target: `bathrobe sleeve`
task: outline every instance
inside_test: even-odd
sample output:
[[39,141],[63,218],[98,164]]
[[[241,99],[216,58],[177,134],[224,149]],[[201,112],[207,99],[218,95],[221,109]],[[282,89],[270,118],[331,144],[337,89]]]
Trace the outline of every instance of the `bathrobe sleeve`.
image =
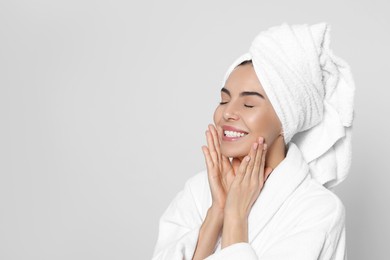
[[324,207],[320,203],[316,206],[310,204],[305,207],[311,206],[313,210],[307,209],[304,211],[297,211],[303,214],[300,220],[291,229],[286,226],[282,226],[275,228],[275,233],[281,234],[269,239],[274,240],[264,248],[258,248],[256,244],[244,243],[236,243],[221,250],[206,258],[208,260],[240,260],[244,259],[249,260],[289,260],[293,259],[306,260],[346,260],[345,241],[345,212],[344,207],[337,197],[329,207]]
[[198,238],[198,234],[203,221],[202,216],[202,207],[198,201],[203,195],[202,190],[205,190],[204,173],[199,173],[199,174],[189,179],[186,183],[183,190],[179,192],[162,215],[159,222],[159,233],[153,256],[153,260],[173,260],[192,259],[196,246]]

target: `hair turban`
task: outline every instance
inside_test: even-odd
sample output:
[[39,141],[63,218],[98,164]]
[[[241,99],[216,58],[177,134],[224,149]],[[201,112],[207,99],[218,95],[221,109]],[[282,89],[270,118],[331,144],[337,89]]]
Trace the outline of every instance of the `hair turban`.
[[224,83],[235,67],[245,60],[252,60],[255,71],[282,125],[285,144],[293,142],[297,145],[310,168],[311,175],[327,188],[331,188],[345,179],[349,171],[351,160],[351,141],[353,114],[353,107],[355,86],[349,65],[343,60],[335,55],[330,48],[330,26],[326,23],[320,23],[312,25],[290,25],[284,23],[279,26],[272,27],[256,36],[248,51],[233,62],[226,73],[223,82]]

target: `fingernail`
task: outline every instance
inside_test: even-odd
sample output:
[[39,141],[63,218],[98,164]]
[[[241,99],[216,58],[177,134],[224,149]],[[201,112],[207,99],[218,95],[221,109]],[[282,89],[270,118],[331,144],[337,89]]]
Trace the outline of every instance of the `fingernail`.
[[259,137],[259,144],[262,144],[264,140],[264,138],[263,137]]
[[267,144],[264,144],[263,146],[263,150],[266,150],[267,148]]
[[258,146],[258,143],[254,143],[253,145],[253,149],[256,150]]
[[245,160],[248,162],[250,160],[250,156],[246,156]]

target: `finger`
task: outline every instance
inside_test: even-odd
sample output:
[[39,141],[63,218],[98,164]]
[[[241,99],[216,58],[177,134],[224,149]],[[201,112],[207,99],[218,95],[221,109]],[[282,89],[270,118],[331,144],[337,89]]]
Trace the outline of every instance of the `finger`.
[[211,158],[209,150],[207,146],[202,146],[202,149],[204,156],[207,168],[208,171],[212,171],[211,170],[214,166],[213,162]]
[[218,131],[216,126],[212,124],[209,124],[209,127],[212,132],[213,132],[216,139],[216,144],[220,145],[220,135],[219,131]]
[[221,155],[222,161],[225,165],[231,165],[232,164],[227,156]]
[[207,142],[211,158],[212,158],[214,165],[219,165],[219,162],[216,150],[215,149],[213,140],[212,135],[209,130],[206,130],[206,134]]
[[224,172],[228,172],[233,171],[232,167],[232,163],[230,162],[229,158],[223,155],[221,155],[222,163],[222,171]]
[[219,158],[220,158],[221,155],[220,150],[220,144],[218,134],[216,128],[213,126],[215,125],[209,124],[209,131],[211,132],[213,139],[214,146]]
[[257,180],[259,179],[259,175],[263,174],[262,169],[263,165],[262,167],[262,159],[264,152],[264,138],[260,137],[258,140],[259,146],[256,156],[255,160],[252,174],[253,178]]
[[244,179],[247,181],[250,181],[251,179],[252,174],[255,164],[255,162],[258,156],[259,150],[259,145],[257,142],[252,144],[250,151],[248,155],[252,158],[255,158],[249,162],[247,167]]
[[237,173],[236,172],[236,177],[235,181],[237,181],[237,183],[241,183],[244,177],[245,177],[245,172],[246,174],[247,167],[251,159],[252,158],[248,155],[246,156],[245,156],[243,160],[242,160]]
[[260,172],[259,177],[260,183],[264,183],[266,178],[265,173],[265,159],[267,152],[267,144],[264,144],[263,149],[264,150],[263,153],[261,160]]

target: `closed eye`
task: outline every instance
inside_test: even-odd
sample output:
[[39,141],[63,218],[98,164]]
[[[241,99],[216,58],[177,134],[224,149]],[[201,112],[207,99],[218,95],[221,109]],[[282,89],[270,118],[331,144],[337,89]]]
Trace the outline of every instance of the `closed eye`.
[[223,105],[227,103],[228,102],[221,102],[218,104]]
[[249,108],[253,108],[254,106],[244,104],[245,107]]

